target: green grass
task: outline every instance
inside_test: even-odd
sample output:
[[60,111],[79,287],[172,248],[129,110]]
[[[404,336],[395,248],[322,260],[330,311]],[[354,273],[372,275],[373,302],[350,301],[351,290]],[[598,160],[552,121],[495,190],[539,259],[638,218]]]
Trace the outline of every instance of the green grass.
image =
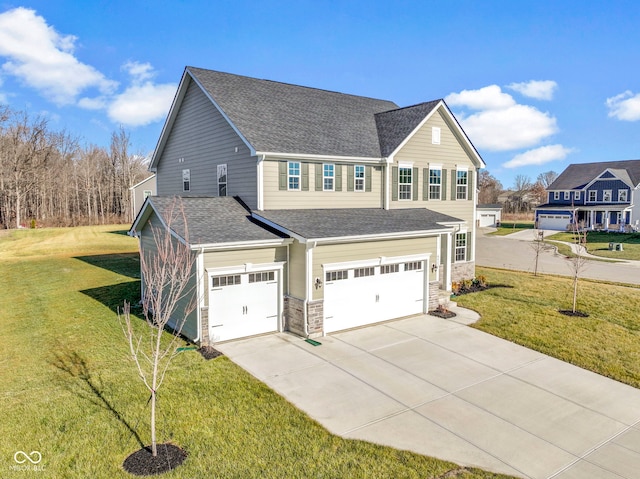
[[570,278],[545,275],[533,276],[532,274],[478,267],[475,273],[487,276],[489,284],[507,286],[492,288],[481,292],[461,296],[456,299],[459,305],[481,313],[481,319],[474,327],[495,335],[636,387],[640,386],[640,288],[585,280],[579,282],[578,309],[589,314],[587,318],[571,317],[558,313],[559,309],[571,309],[572,294]]
[[[590,231],[587,234],[587,249],[589,253],[594,255],[612,259],[640,260],[640,233],[613,233]],[[560,232],[546,238],[547,239],[568,242],[575,242],[572,233]],[[609,242],[623,243],[623,251],[609,251]]]
[[517,232],[530,229],[533,230],[534,228],[534,222],[502,222],[495,232],[490,233],[491,235],[502,236],[508,235]]
[[[0,274],[5,280],[0,291],[4,335],[0,360],[0,455],[4,472],[10,469],[15,451],[41,451],[44,473],[11,472],[11,476],[83,478],[130,478],[120,467],[126,456],[148,442],[148,396],[127,356],[126,346],[114,309],[123,299],[136,300],[139,295],[137,241],[116,232],[127,228],[102,226],[70,229],[28,230],[1,234],[0,239]],[[458,467],[454,464],[404,451],[334,436],[256,379],[224,357],[206,362],[196,351],[185,351],[176,358],[166,382],[158,392],[158,440],[171,441],[186,449],[189,455],[182,467],[160,477],[279,478],[437,478]],[[474,469],[467,469],[452,477],[466,479],[507,477]]]

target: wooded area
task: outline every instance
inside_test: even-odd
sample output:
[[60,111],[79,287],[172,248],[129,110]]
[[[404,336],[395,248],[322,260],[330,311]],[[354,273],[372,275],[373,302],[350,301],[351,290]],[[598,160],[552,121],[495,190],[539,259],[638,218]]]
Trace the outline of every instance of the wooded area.
[[129,134],[122,128],[112,134],[109,148],[94,146],[80,146],[79,140],[65,131],[55,131],[50,128],[47,119],[40,117],[30,117],[27,113],[0,106],[0,228],[9,228],[45,226],[68,226],[132,222],[130,187],[149,176],[146,165],[147,159],[140,155],[130,154]]

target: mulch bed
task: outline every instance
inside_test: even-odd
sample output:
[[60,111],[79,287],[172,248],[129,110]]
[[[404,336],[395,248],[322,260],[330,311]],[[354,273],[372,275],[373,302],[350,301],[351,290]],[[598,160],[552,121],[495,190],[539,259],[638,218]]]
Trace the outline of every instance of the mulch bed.
[[430,315],[445,319],[449,319],[455,317],[456,315],[457,314],[451,311],[432,310],[430,311],[429,312],[429,316]]
[[487,285],[483,286],[477,285],[473,285],[469,287],[465,287],[464,289],[461,289],[457,292],[451,294],[454,296],[460,296],[464,294],[472,293],[494,288],[514,288],[510,285],[498,284],[492,285]]
[[132,475],[143,476],[158,475],[176,468],[183,463],[187,456],[187,452],[175,445],[167,443],[165,444],[157,444],[157,454],[154,458],[151,451],[151,446],[145,447],[133,453],[126,458],[123,464],[123,468]]
[[199,347],[198,352],[207,360],[213,359],[222,355],[224,354],[210,346],[204,346],[200,348]]
[[559,310],[560,313],[567,316],[574,317],[582,317],[584,318],[589,317],[589,314],[584,312],[579,311],[565,310]]

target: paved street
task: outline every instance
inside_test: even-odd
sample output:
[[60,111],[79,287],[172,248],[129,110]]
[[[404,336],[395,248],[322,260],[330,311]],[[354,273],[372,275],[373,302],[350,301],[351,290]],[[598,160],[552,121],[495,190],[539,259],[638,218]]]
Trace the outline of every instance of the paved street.
[[[535,267],[535,252],[532,246],[533,236],[533,230],[523,231],[506,236],[495,236],[483,234],[489,230],[481,230],[477,237],[476,254],[476,264],[480,266],[488,266],[522,271],[533,272]],[[634,284],[640,284],[640,261],[614,263],[599,261],[589,261],[580,276],[586,278]],[[549,247],[540,254],[538,260],[538,273],[572,275],[570,263],[564,256],[557,254],[555,248]],[[555,232],[546,232],[545,236],[549,236]]]

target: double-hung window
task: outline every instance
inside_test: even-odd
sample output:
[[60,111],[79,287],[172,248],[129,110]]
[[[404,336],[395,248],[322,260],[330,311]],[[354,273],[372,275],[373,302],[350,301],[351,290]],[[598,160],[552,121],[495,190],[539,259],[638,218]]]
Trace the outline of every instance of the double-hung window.
[[560,192],[558,191],[554,191],[554,200],[559,200],[560,198]]
[[398,196],[399,200],[412,200],[412,194],[413,168],[410,166],[399,166],[398,171]]
[[468,170],[456,170],[456,200],[463,200],[467,199],[468,179]]
[[580,191],[574,191],[574,200],[580,200],[581,195]]
[[332,164],[323,164],[323,191],[334,191],[335,166]]
[[429,168],[429,200],[441,200],[442,176],[442,168]]
[[355,165],[354,170],[354,191],[365,191],[365,165]]
[[611,202],[612,200],[612,190],[603,190],[603,202]]
[[189,192],[190,190],[190,169],[185,169],[183,170],[182,170],[183,190],[185,192]]
[[301,166],[300,162],[290,161],[288,163],[288,190],[300,190],[301,176]]
[[628,190],[624,189],[619,189],[618,192],[618,201],[621,202],[627,202],[628,200]]
[[221,164],[217,166],[217,172],[218,192],[218,196],[227,196],[227,164]]
[[457,262],[466,261],[467,239],[467,233],[457,233],[455,236],[455,261]]
[[564,191],[564,200],[570,200],[570,191]]
[[596,202],[597,200],[597,191],[595,190],[589,190],[588,193],[589,196],[588,201],[591,202]]

